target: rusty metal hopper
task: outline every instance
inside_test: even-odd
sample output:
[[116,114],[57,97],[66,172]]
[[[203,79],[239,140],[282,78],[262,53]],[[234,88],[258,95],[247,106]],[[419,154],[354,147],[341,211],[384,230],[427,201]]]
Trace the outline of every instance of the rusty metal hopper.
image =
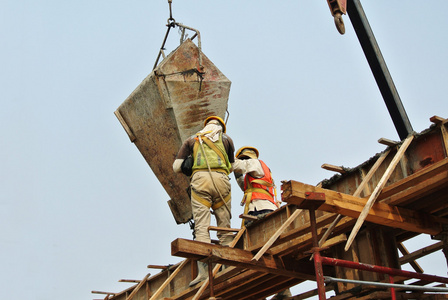
[[[204,119],[212,114],[224,118],[226,112],[231,83],[201,51],[192,41],[188,39],[182,43],[179,47],[167,56],[115,111],[117,117],[132,141],[137,147],[170,197],[169,206],[177,223],[187,223],[192,217],[190,201],[187,191],[189,184],[189,179],[182,174],[175,174],[171,168],[178,151],[184,140],[202,128]],[[160,199],[150,199],[155,202]]]

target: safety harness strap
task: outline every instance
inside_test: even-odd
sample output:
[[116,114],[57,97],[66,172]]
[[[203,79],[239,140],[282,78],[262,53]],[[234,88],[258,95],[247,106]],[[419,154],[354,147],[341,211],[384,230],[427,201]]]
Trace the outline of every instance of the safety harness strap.
[[[224,203],[220,198],[217,202],[216,201],[214,205],[205,199],[201,198],[198,194],[196,194],[194,190],[191,190],[191,194],[194,199],[199,202],[205,206],[214,210],[218,209],[219,208],[224,205]],[[228,194],[225,198],[224,196],[224,200],[227,204],[230,200],[231,196],[231,194]]]
[[260,188],[252,188],[254,187],[246,189],[245,194],[247,191],[247,193],[251,192],[250,193],[254,192],[261,193],[268,195],[272,197],[272,194],[268,191],[264,189]]
[[264,180],[259,179],[255,179],[251,181],[251,185],[252,184],[254,183],[263,185],[267,187],[271,187],[275,185],[272,183],[270,183]]
[[[216,168],[217,169],[211,168],[213,169],[209,169],[213,172],[220,172],[225,174],[228,175],[226,171],[227,170]],[[194,174],[197,172],[202,172],[207,171],[208,173],[208,170],[198,169],[194,170],[193,170],[192,174],[190,177],[194,176],[192,175]]]
[[212,142],[206,137],[205,136],[201,138],[210,148],[218,154],[222,160],[222,161],[227,162],[222,151]]

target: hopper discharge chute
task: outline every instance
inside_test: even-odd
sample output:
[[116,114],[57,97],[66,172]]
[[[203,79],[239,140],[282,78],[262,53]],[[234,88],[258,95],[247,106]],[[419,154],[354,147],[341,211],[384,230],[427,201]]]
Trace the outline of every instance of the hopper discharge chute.
[[[202,53],[200,48],[188,38],[175,50],[171,53],[156,67],[118,108],[115,113],[131,140],[135,144],[170,197],[168,204],[177,223],[187,223],[192,217],[190,200],[187,190],[189,186],[189,180],[185,175],[174,173],[172,167],[176,155],[184,140],[202,129],[204,120],[209,116],[214,115],[224,118],[226,112],[231,83],[209,59]],[[160,199],[151,199],[152,202]]]

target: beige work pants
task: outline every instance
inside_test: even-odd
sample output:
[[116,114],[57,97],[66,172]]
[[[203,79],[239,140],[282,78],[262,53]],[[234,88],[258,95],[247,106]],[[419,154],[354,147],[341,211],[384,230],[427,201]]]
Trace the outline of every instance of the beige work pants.
[[[226,174],[219,172],[211,172],[215,185],[212,183],[209,171],[201,171],[194,174],[191,180],[191,188],[200,198],[208,202],[212,206],[216,203],[221,201],[221,198],[217,190],[218,189],[222,196],[224,198],[231,193],[231,186],[229,178]],[[208,226],[210,226],[211,218],[210,208],[196,200],[192,196],[191,201],[193,217],[195,225],[195,233],[197,241],[211,243],[210,235],[208,231]],[[231,208],[231,202],[230,199],[227,203],[228,210],[225,204],[215,210],[214,211],[218,227],[230,228],[230,223],[231,215],[229,211]],[[233,239],[233,235],[231,233],[221,232],[218,231],[217,235],[221,245],[228,246]]]

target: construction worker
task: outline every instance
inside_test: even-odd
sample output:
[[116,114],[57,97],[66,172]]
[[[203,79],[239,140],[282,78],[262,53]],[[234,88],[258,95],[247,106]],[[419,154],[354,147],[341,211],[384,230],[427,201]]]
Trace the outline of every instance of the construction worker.
[[[216,219],[218,227],[230,228],[231,210],[231,187],[229,175],[232,170],[232,165],[234,161],[234,145],[232,140],[226,133],[226,126],[224,122],[220,117],[214,116],[210,116],[204,122],[204,128],[200,131],[186,140],[181,147],[173,164],[173,170],[178,173],[182,172],[182,163],[191,154],[193,158],[192,174],[190,178],[191,196],[191,201],[194,224],[194,229],[196,240],[202,242],[211,243],[210,235],[207,228],[210,226],[211,214],[210,209],[212,209]],[[207,268],[207,264],[198,261],[198,276],[188,286],[193,286],[207,278],[208,274]],[[221,246],[228,246],[233,239],[233,234],[223,231],[218,231],[217,235]]]
[[[270,169],[263,161],[259,159],[259,152],[255,147],[247,146],[239,148],[236,154],[236,158],[234,164],[234,173],[239,186],[244,192],[244,196],[241,204],[245,206],[244,213],[261,218],[278,208],[279,204],[276,200],[276,194],[274,181]],[[290,290],[287,289],[273,296],[272,300],[277,300],[286,299],[292,296]],[[246,220],[244,223],[246,227],[252,222]]]
[[[240,187],[244,192],[244,197],[240,204],[244,205],[244,214],[248,214],[258,218],[262,218],[279,207],[279,204],[276,200],[276,196],[274,180],[272,177],[271,171],[267,165],[260,159],[258,159],[259,153],[255,147],[245,146],[237,150],[235,162],[233,165],[233,172]],[[272,300],[277,300],[286,299],[292,296],[290,290],[287,289],[273,296]],[[244,221],[245,226],[249,225],[251,221]]]
[[[275,196],[276,194],[274,182],[269,168],[262,160],[258,159],[259,155],[259,151],[254,147],[244,146],[237,151],[234,166],[234,173],[239,186],[244,192],[244,196],[241,204],[244,205],[244,214],[247,214],[261,218],[267,214],[277,209],[279,205],[276,201]],[[246,225],[250,224],[246,221]]]

